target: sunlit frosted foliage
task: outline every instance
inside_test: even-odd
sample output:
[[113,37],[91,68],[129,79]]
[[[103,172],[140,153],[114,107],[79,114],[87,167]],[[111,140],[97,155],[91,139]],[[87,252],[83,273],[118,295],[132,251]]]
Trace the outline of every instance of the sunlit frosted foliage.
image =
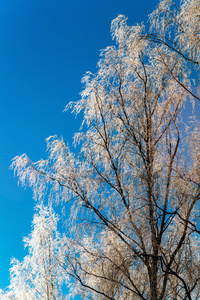
[[24,257],[22,262],[13,258],[11,262],[12,266],[10,270],[11,278],[11,282],[3,299],[28,300],[33,300],[40,299],[49,300],[64,299],[62,292],[62,288],[63,284],[67,279],[66,273],[63,273],[63,269],[59,261],[61,253],[61,244],[62,240],[60,235],[57,230],[57,226],[58,218],[53,211],[51,207],[49,209],[41,204],[36,207],[37,212],[35,213],[32,225],[32,231],[30,235],[24,239],[25,246],[28,248],[28,255]]
[[146,33],[144,25],[131,26],[127,25],[127,18],[121,15],[112,21],[111,30],[116,46],[107,47],[101,53],[96,74],[87,73],[83,79],[84,89],[81,95],[81,100],[67,105],[76,114],[83,110],[83,129],[74,136],[74,144],[80,143],[80,153],[73,154],[61,138],[54,136],[47,139],[48,158],[34,163],[24,155],[15,158],[12,165],[22,184],[32,187],[36,199],[44,197],[46,191],[50,188],[50,195],[54,201],[61,201],[62,205],[73,200],[69,222],[71,233],[64,243],[65,257],[62,263],[67,274],[74,278],[71,283],[71,296],[78,294],[84,299],[135,299],[162,300],[196,299],[200,298],[199,215],[200,182],[199,171],[199,126],[195,116],[195,107],[192,124],[184,115],[184,105],[191,100],[194,107],[194,99],[199,100],[198,96],[191,87],[199,67],[199,1],[183,1],[179,9],[172,1],[161,1],[157,8],[150,16],[150,31]]

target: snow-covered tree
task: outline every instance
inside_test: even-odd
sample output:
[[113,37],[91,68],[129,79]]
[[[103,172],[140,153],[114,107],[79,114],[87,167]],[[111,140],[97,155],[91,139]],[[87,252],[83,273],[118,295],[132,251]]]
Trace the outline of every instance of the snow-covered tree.
[[[200,228],[199,211],[200,189],[200,126],[196,117],[194,102],[199,100],[198,95],[192,87],[194,77],[199,74],[200,50],[199,44],[200,26],[199,20],[200,5],[198,0],[184,0],[179,8],[171,1],[163,0],[150,17],[150,29],[146,33],[144,25],[128,26],[126,17],[120,15],[112,22],[111,31],[116,44],[102,51],[96,74],[87,73],[83,80],[85,87],[80,101],[68,105],[75,113],[84,112],[83,122],[87,127],[75,135],[74,142],[81,145],[80,153],[73,154],[63,140],[55,136],[47,139],[49,158],[33,163],[25,154],[14,159],[13,166],[21,182],[32,187],[36,198],[41,198],[47,188],[51,187],[51,197],[57,201],[61,201],[62,205],[69,201],[74,201],[69,222],[73,221],[72,232],[65,244],[66,259],[63,266],[67,274],[76,279],[71,294],[79,294],[85,299],[130,299],[157,300],[200,299]],[[190,99],[193,104],[193,112],[190,119],[184,118],[184,106]]]
[[34,300],[38,299],[51,300],[65,299],[62,293],[62,288],[67,279],[66,273],[63,272],[63,269],[59,261],[60,260],[62,248],[61,249],[62,240],[61,236],[58,232],[57,227],[58,218],[52,208],[53,207],[47,207],[42,204],[36,206],[36,212],[33,219],[32,226],[32,231],[28,237],[24,238],[25,245],[28,249],[28,255],[24,257],[22,262],[13,258],[11,262],[12,266],[10,270],[11,278],[11,282],[6,293],[2,296],[5,300],[9,299],[22,300]]

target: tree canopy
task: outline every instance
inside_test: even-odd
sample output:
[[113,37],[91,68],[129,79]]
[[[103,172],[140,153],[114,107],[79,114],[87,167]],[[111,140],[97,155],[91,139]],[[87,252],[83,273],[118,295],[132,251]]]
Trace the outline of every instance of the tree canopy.
[[6,292],[1,297],[2,300],[9,300],[13,299],[18,300],[31,300],[36,299],[53,300],[64,299],[62,292],[62,287],[64,283],[66,284],[68,280],[67,275],[60,264],[59,260],[62,258],[62,253],[63,239],[57,228],[58,217],[57,216],[51,207],[46,207],[42,204],[37,205],[32,224],[32,231],[28,237],[24,238],[24,244],[28,249],[28,253],[24,258],[22,262],[14,258],[11,261],[12,266],[10,270],[11,276],[10,284]]
[[[200,2],[196,0],[184,0],[179,7],[170,0],[163,0],[149,17],[149,25],[146,30],[144,25],[128,26],[126,17],[120,15],[112,21],[111,34],[117,45],[108,47],[101,52],[97,74],[86,73],[83,79],[84,89],[78,102],[72,102],[67,105],[76,114],[83,110],[83,128],[74,136],[74,143],[80,145],[80,152],[72,152],[62,139],[55,136],[47,138],[48,158],[35,163],[30,160],[26,154],[15,158],[12,165],[23,185],[28,185],[33,189],[35,198],[42,199],[48,189],[52,200],[63,203],[72,202],[71,215],[68,221],[71,232],[67,236],[64,245],[65,256],[61,263],[62,267],[73,279],[72,296],[78,294],[84,299],[141,299],[145,300],[184,299],[199,299],[200,295],[200,232],[199,211],[200,189],[200,130],[194,103],[200,101],[194,79],[198,80],[200,56]],[[184,107],[190,100],[192,104],[190,118],[186,117]]]

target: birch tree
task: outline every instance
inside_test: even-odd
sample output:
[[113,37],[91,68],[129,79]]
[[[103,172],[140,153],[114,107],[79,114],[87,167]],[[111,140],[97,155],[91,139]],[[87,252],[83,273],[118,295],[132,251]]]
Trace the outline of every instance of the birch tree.
[[[63,270],[73,278],[72,296],[78,294],[84,299],[144,299],[157,300],[200,299],[200,233],[199,210],[200,188],[200,129],[195,110],[195,101],[200,100],[192,88],[193,80],[199,70],[199,22],[200,8],[199,1],[185,0],[178,9],[172,1],[162,1],[150,17],[150,30],[146,30],[144,25],[128,26],[126,17],[120,15],[111,22],[111,34],[117,45],[108,47],[102,51],[96,74],[87,73],[83,79],[84,89],[78,102],[68,104],[66,109],[70,108],[76,114],[83,110],[83,129],[74,136],[74,143],[80,145],[80,152],[73,153],[61,138],[54,136],[47,139],[48,158],[34,163],[25,154],[14,159],[13,167],[23,185],[29,185],[33,190],[35,198],[40,199],[50,187],[52,200],[63,203],[72,202],[71,215],[68,221],[71,231],[65,243],[65,258],[62,262]],[[189,100],[193,105],[193,112],[190,119],[184,116],[184,106]]]
[[57,226],[58,218],[51,207],[48,208],[41,204],[36,207],[37,211],[34,216],[32,224],[33,228],[31,233],[28,237],[24,238],[25,245],[28,249],[28,255],[24,257],[22,262],[13,258],[11,262],[12,266],[10,270],[11,278],[10,285],[2,297],[6,300],[14,299],[15,300],[34,300],[38,299],[45,300],[51,300],[64,299],[62,292],[63,283],[67,280],[66,272],[65,274],[58,261],[59,256],[61,251],[60,247],[62,239],[57,230]]

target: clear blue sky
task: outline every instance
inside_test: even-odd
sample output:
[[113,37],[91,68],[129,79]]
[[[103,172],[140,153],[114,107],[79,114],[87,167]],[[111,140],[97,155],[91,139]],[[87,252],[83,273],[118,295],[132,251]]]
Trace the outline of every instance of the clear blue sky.
[[95,72],[100,50],[113,43],[110,36],[110,22],[119,14],[125,14],[129,19],[128,24],[130,25],[147,20],[148,17],[159,1],[139,0],[30,0],[0,0],[0,7],[0,144],[0,239],[1,243],[0,252],[0,288],[5,288],[8,284],[10,260],[13,256],[21,260],[25,254],[23,248],[22,237],[27,236],[31,229],[34,203],[31,190],[17,185],[17,178],[14,178],[13,171],[9,170],[12,158],[25,152],[34,161],[46,157],[46,147],[45,138],[51,135],[63,136],[65,141],[71,141],[74,132],[79,129],[80,121],[68,112],[62,112],[66,104],[70,101],[74,101],[80,98],[79,94],[82,90],[81,79],[86,71]]

